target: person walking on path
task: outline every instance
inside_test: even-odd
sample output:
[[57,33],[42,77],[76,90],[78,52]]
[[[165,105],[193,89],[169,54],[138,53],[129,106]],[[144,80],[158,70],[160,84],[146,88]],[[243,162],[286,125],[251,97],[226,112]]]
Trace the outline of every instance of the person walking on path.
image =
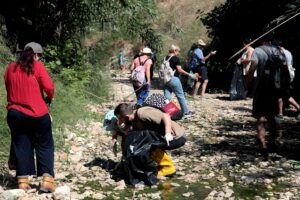
[[[274,33],[270,33],[261,39],[262,45],[254,49],[254,51],[251,60],[251,64],[250,68],[246,78],[248,79],[247,82],[252,82],[248,80],[252,79],[254,71],[257,70],[257,88],[253,98],[253,115],[257,120],[256,126],[257,130],[257,135],[260,146],[260,150],[263,157],[267,158],[269,152],[274,151],[276,147],[275,143],[276,135],[276,124],[275,117],[278,112],[278,90],[274,79],[274,75],[271,75],[271,72],[275,70],[275,66],[269,62],[273,57],[277,57],[281,59],[282,63],[285,62],[284,56],[281,52],[276,46],[272,45],[272,41],[274,40]],[[265,139],[266,129],[265,124],[268,124],[269,137],[268,146]]]
[[[279,111],[277,117],[279,120],[283,120],[283,106],[284,102],[282,101],[286,101],[296,108],[297,112],[296,117],[298,119],[300,119],[300,106],[292,96],[290,91],[291,87],[290,86],[283,90],[281,92],[278,101],[278,107]],[[276,46],[282,51],[285,56],[290,78],[290,83],[293,81],[295,73],[295,68],[293,68],[293,57],[290,51],[284,48],[281,41],[276,40],[275,43]]]
[[[7,95],[7,122],[11,132],[12,142],[12,146],[16,160],[16,173],[19,189],[30,189],[28,178],[29,175],[43,176],[42,182],[40,188],[40,192],[53,192],[55,188],[54,181],[54,146],[52,132],[51,121],[47,104],[53,100],[54,94],[54,84],[46,70],[45,66],[39,61],[42,55],[43,50],[40,44],[34,42],[30,42],[25,47],[17,61],[9,64],[4,76]],[[34,150],[36,154],[36,162],[37,166],[35,170]],[[46,96],[44,99],[44,92]]]
[[[194,73],[196,74],[195,85],[193,93],[193,97],[195,98],[201,85],[201,97],[204,97],[205,95],[206,90],[208,82],[208,73],[207,68],[205,64],[208,59],[213,55],[215,55],[216,51],[212,51],[206,56],[204,56],[203,50],[206,45],[201,38],[197,41],[198,48],[195,49],[194,54],[199,61],[199,65],[195,68]],[[201,79],[201,83],[200,81]]]
[[133,60],[131,67],[131,72],[132,72],[138,67],[142,65],[144,66],[144,73],[145,78],[143,82],[142,86],[137,85],[133,84],[133,87],[135,91],[137,99],[137,105],[138,107],[142,106],[143,103],[146,98],[148,97],[150,90],[151,85],[150,70],[152,63],[151,56],[152,52],[150,48],[145,47],[142,51],[140,56],[139,56]]
[[119,69],[123,72],[125,70],[124,61],[124,57],[123,50],[121,49],[119,50],[118,59]]
[[[251,63],[251,59],[254,49],[252,46],[248,45],[251,41],[251,39],[247,38],[246,37],[243,41],[243,46],[246,47],[243,54],[242,55],[237,61],[236,63],[243,66],[243,75],[244,80],[246,80],[246,76],[249,70]],[[251,81],[252,85],[247,84],[246,82],[245,85],[246,86],[250,85],[249,86],[249,88],[244,88],[248,91],[249,91],[247,95],[248,96],[252,98],[255,91],[256,86],[256,82],[257,72],[256,70],[253,75],[253,79]]]
[[179,47],[175,45],[171,45],[170,50],[169,48],[169,53],[165,58],[165,60],[169,60],[170,66],[175,72],[174,76],[171,79],[171,80],[164,85],[164,95],[167,99],[171,100],[172,98],[172,92],[174,92],[178,100],[183,116],[183,118],[187,118],[193,116],[195,112],[193,112],[188,109],[183,89],[181,82],[179,78],[179,74],[182,74],[188,76],[192,76],[194,79],[194,76],[182,69],[181,65],[180,64],[180,60],[178,56],[180,52],[180,48]]

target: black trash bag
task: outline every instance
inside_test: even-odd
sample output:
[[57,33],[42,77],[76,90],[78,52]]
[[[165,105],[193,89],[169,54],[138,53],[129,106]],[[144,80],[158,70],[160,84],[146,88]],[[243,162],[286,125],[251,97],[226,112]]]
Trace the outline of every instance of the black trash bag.
[[121,169],[123,178],[127,184],[134,185],[143,182],[147,185],[153,185],[158,182],[157,175],[157,166],[155,162],[150,158],[151,151],[157,148],[162,147],[166,145],[164,138],[153,131],[147,130],[142,130],[136,131],[129,132],[126,138],[125,143],[125,150],[121,162]]
[[243,70],[243,66],[238,64],[234,64],[233,74],[230,87],[230,100],[246,99],[246,94],[247,94],[244,83]]

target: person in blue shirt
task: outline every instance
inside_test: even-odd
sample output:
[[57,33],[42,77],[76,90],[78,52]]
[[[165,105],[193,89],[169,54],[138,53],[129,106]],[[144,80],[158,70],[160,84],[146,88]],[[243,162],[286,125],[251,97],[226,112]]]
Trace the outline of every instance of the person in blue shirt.
[[216,51],[211,51],[208,55],[204,56],[203,51],[203,50],[206,45],[203,41],[202,39],[199,39],[197,43],[197,47],[194,52],[194,56],[196,56],[199,61],[199,65],[195,68],[194,72],[196,77],[195,78],[195,85],[193,93],[193,97],[195,98],[201,85],[201,97],[204,97],[208,82],[208,75],[207,68],[205,64],[206,61],[213,55],[215,55]]

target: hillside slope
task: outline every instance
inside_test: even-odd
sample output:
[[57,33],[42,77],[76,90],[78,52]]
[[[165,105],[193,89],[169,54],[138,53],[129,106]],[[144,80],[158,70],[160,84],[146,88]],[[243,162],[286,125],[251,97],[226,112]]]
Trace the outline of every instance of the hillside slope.
[[205,41],[209,42],[209,39],[207,35],[207,30],[202,23],[197,17],[199,13],[206,13],[210,11],[215,7],[225,3],[226,0],[206,0],[202,1],[188,0],[157,0],[158,15],[158,19],[156,25],[159,32],[163,35],[164,41],[164,53],[172,43],[179,45],[183,51],[181,52],[186,52],[190,48],[191,44],[201,38]]

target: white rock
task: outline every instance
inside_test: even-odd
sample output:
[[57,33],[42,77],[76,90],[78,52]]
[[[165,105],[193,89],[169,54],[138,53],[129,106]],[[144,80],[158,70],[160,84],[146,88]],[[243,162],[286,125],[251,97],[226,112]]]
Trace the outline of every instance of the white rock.
[[1,193],[3,194],[0,194],[0,199],[3,200],[14,200],[18,199],[26,194],[27,193],[23,190],[19,189],[14,189],[12,190],[8,190]]
[[180,187],[181,185],[177,183],[173,183],[173,181],[170,185],[173,187]]
[[161,195],[160,197],[161,193],[162,192],[158,192],[156,193],[151,193],[150,196],[151,199],[161,199]]
[[71,198],[71,190],[69,186],[65,185],[63,186],[57,187],[54,193],[53,194],[54,199],[57,200],[70,200]]
[[93,198],[96,199],[103,199],[107,197],[107,196],[101,193],[97,193],[93,195]]
[[186,192],[188,193],[183,193],[182,196],[187,197],[193,196],[195,194],[192,192]]
[[116,188],[115,186],[114,190],[124,190],[126,187],[125,181],[123,180],[120,181],[116,183]]
[[272,184],[270,183],[274,182],[270,179],[264,179],[264,183],[268,184]]
[[76,134],[74,132],[71,132],[67,133],[67,136],[66,141],[69,141],[76,137]]

